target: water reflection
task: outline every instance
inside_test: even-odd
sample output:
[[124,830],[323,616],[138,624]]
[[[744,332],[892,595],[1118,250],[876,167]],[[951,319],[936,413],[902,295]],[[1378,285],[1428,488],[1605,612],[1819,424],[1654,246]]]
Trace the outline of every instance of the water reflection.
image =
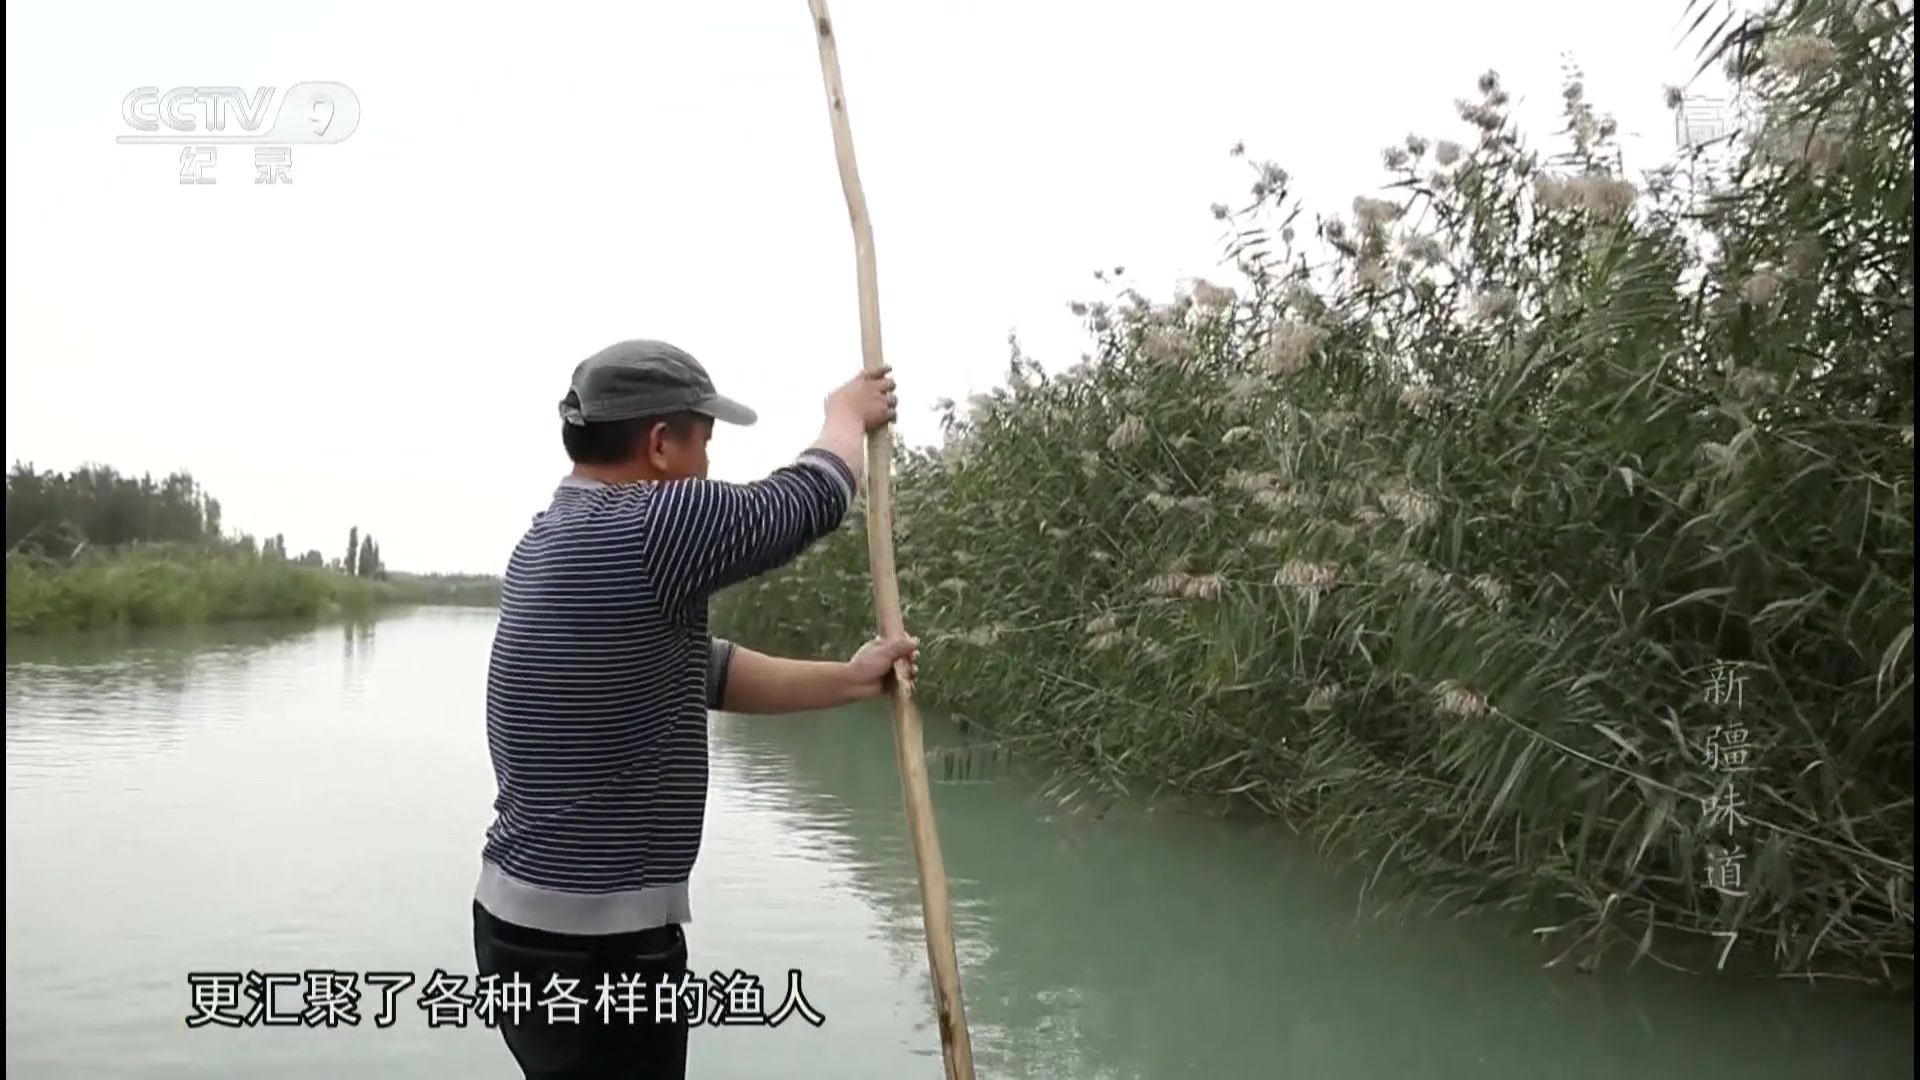
[[[116,641],[8,644],[8,1051],[9,1077],[511,1076],[494,1034],[429,1030],[414,1013],[387,1031],[186,1033],[184,972],[197,969],[463,971],[471,962],[464,911],[492,793],[481,706],[493,612],[451,609],[289,634],[257,627]],[[1511,931],[1468,922],[1359,922],[1354,881],[1330,877],[1286,834],[1120,803],[1098,819],[1066,817],[1017,770],[934,787],[981,1077],[1137,1080],[1179,1077],[1674,1078],[1907,1075],[1913,1060],[1911,1009],[1748,983],[1540,972],[1541,955]],[[898,1079],[939,1073],[918,896],[888,721],[882,708],[824,717],[716,719],[708,841],[694,880],[696,967],[759,973],[774,1007],[787,966],[803,968],[810,1000],[830,1018],[823,1029],[706,1031],[694,1044],[694,1075]],[[934,722],[929,745],[953,739]]]
[[371,627],[245,628],[103,641],[9,642],[7,759],[8,1075],[34,1077],[503,1076],[497,1035],[425,1028],[416,1011],[392,1029],[328,1032],[186,1030],[186,972],[342,970],[463,971],[472,965],[465,909],[488,802],[480,704],[491,613],[421,612],[380,624],[378,637],[391,662],[375,665]]
[[97,633],[9,639],[6,644],[6,704],[8,752],[30,755],[44,747],[54,752],[38,762],[55,767],[71,757],[62,747],[76,740],[91,743],[101,753],[134,739],[141,747],[170,746],[178,740],[186,701],[195,698],[199,709],[222,699],[221,688],[243,683],[256,666],[273,662],[277,651],[295,647],[312,632],[311,626],[264,623],[236,627],[200,628],[158,633]]
[[[934,784],[977,1055],[997,1075],[1152,1077],[1233,1075],[1530,1077],[1904,1075],[1913,1055],[1910,1006],[1774,984],[1610,971],[1595,977],[1539,969],[1544,956],[1506,925],[1487,921],[1362,919],[1356,914],[1357,879],[1329,874],[1298,841],[1273,827],[1233,826],[1165,807],[1113,806],[1101,820],[1069,824],[1017,770],[995,783]],[[920,905],[886,715],[879,710],[792,721],[723,720],[717,727],[720,756],[736,764],[742,781],[786,796],[795,815],[845,835],[835,846],[862,896],[882,910],[900,963],[925,972]],[[952,734],[933,724],[928,745]]]

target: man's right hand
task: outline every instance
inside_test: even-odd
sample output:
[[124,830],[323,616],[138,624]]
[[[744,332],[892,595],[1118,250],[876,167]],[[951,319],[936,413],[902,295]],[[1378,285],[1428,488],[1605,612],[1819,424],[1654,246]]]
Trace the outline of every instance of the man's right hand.
[[890,374],[890,367],[884,367],[876,372],[863,372],[831,393],[826,400],[826,413],[829,427],[838,423],[857,424],[863,434],[870,434],[893,422],[897,417],[896,385]]

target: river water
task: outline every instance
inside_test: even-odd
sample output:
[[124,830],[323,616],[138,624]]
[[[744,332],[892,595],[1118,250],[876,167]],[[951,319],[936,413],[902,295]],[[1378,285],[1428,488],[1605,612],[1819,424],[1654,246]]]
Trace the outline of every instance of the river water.
[[[432,974],[472,972],[470,897],[492,793],[483,734],[483,678],[494,615],[480,610],[423,610],[357,626],[8,645],[6,684],[6,1073],[8,1078],[176,1077],[516,1077],[496,1031],[434,1023],[420,1001]],[[935,785],[979,1075],[1074,1080],[1204,1078],[1870,1078],[1912,1075],[1913,1008],[1779,983],[1692,980],[1655,970],[1590,976],[1546,970],[1525,934],[1463,922],[1358,920],[1353,883],[1326,874],[1299,843],[1276,831],[1145,806],[1115,806],[1097,820],[1062,813],[1030,779],[1003,770],[993,779]],[[694,879],[693,967],[757,977],[769,1012],[785,999],[791,968],[820,1024],[706,1026],[693,1032],[691,1076],[909,1079],[941,1075],[913,869],[884,709],[787,718],[715,718],[708,839]],[[379,988],[364,984],[359,1025],[191,1026],[196,996],[188,977],[315,971],[412,975],[382,1026]],[[285,1015],[299,1012],[298,988],[275,998]]]

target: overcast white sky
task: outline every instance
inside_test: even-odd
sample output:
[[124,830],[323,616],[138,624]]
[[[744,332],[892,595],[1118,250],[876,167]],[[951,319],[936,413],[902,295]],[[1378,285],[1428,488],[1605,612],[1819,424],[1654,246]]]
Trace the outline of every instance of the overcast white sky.
[[[809,17],[801,0],[682,3],[56,3],[7,5],[6,455],[57,469],[97,460],[133,472],[188,467],[225,505],[229,525],[338,555],[351,524],[371,531],[396,569],[496,572],[565,469],[554,408],[575,362],[623,337],[665,337],[700,356],[723,389],[761,409],[761,425],[716,433],[715,475],[746,480],[784,461],[815,433],[822,395],[860,364],[854,266]],[[1568,52],[1585,68],[1590,96],[1660,158],[1674,143],[1660,88],[1693,72],[1679,0],[1570,5],[1524,0],[1317,5],[1258,2],[833,0],[852,121],[877,235],[887,352],[902,381],[904,437],[934,438],[933,401],[988,389],[1005,371],[1010,330],[1050,367],[1076,360],[1085,343],[1066,302],[1095,295],[1092,269],[1123,263],[1141,290],[1158,295],[1217,266],[1220,234],[1208,204],[1245,196],[1248,175],[1225,154],[1236,140],[1289,168],[1312,208],[1337,212],[1382,181],[1378,151],[1409,133],[1465,138],[1451,105],[1487,67],[1499,69],[1538,138],[1556,128],[1561,61]],[[255,186],[251,147],[222,148],[213,186],[178,185],[178,146],[120,146],[122,99],[137,86],[276,86],[313,79],[349,84],[364,111],[348,142],[293,150],[292,186]]]

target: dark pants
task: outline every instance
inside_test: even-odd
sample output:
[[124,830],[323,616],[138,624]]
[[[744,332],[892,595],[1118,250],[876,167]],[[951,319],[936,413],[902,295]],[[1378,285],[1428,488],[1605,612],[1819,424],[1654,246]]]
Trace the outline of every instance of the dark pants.
[[[500,985],[519,984],[504,998],[510,1006],[516,993],[531,1008],[498,1010],[498,1026],[527,1080],[680,1080],[685,1076],[688,1027],[684,1015],[668,1020],[656,1015],[656,988],[662,980],[679,980],[687,970],[688,952],[684,933],[678,925],[619,935],[577,936],[535,930],[498,920],[475,902],[473,909],[476,959],[480,976],[498,975]],[[603,1001],[603,983],[628,990]],[[553,1004],[571,1000],[579,1005]]]

